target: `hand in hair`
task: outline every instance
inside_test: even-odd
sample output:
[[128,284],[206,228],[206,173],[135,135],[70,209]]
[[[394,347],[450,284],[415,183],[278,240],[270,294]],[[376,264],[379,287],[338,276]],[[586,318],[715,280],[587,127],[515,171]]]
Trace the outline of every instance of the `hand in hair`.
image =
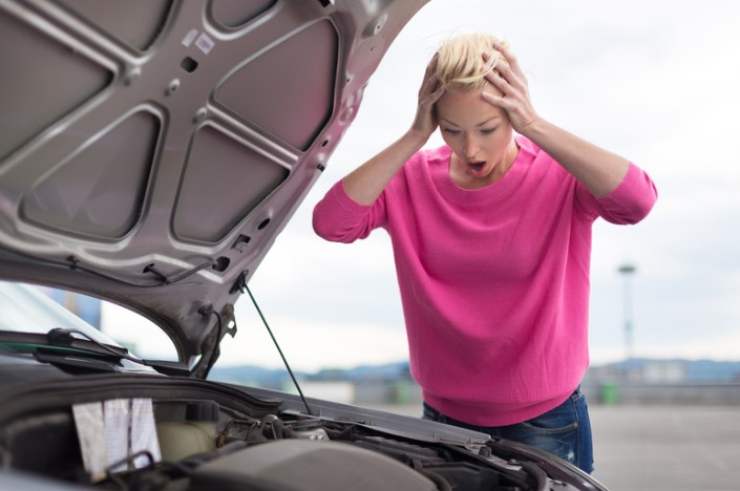
[[[485,75],[485,79],[501,92],[501,96],[495,94],[490,91],[483,90],[481,96],[484,100],[506,111],[508,117],[513,128],[521,134],[539,118],[532,105],[529,95],[527,81],[516,59],[506,46],[499,43],[494,42],[493,47],[504,56],[506,63],[497,63],[491,72]],[[486,53],[482,53],[483,59],[487,62],[491,57]]]
[[418,94],[418,102],[416,115],[410,130],[421,135],[424,139],[428,139],[437,127],[438,123],[434,110],[434,105],[444,92],[445,88],[439,79],[434,75],[437,59],[436,53],[426,68],[426,69],[421,87]]

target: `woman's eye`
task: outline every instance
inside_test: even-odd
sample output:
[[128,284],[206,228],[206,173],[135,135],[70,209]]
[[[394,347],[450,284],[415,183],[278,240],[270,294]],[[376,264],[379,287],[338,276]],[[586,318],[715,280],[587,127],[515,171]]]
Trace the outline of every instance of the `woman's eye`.
[[481,133],[486,134],[490,134],[494,132],[497,128],[492,128],[490,129],[480,129]]
[[449,128],[443,128],[443,131],[449,134],[459,134],[460,132],[461,131]]

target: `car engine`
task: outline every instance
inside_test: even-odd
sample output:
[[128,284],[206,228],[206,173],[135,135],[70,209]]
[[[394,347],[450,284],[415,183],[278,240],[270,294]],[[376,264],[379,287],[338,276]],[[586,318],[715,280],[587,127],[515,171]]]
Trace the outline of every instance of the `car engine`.
[[49,411],[31,411],[4,423],[0,432],[0,444],[3,468],[101,489],[122,489],[135,491],[260,490],[354,490],[389,489],[420,490],[490,490],[577,489],[565,483],[540,477],[525,464],[497,457],[486,445],[474,451],[454,445],[424,442],[385,433],[379,429],[351,422],[341,422],[291,411],[273,412],[262,410],[246,413],[209,400],[154,400],[152,405],[160,458],[146,451],[132,453],[115,465],[111,465],[100,479],[93,479],[85,467],[79,430],[71,406]]

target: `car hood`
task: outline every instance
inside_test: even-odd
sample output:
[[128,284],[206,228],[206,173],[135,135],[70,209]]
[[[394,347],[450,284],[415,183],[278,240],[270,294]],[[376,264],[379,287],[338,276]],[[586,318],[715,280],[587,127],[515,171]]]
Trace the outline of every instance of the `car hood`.
[[28,0],[20,2],[0,1],[0,88],[0,269],[2,277],[74,289],[120,303],[154,320],[173,340],[182,360],[203,377],[224,333],[232,324],[233,304],[282,229],[323,170],[327,160],[357,112],[367,80],[402,27],[429,0],[211,0],[100,2],[93,0]]

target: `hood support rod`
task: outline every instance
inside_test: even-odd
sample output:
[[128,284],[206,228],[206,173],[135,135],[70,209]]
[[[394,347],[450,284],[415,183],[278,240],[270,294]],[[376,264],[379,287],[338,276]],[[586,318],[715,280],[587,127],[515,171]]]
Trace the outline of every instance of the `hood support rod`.
[[276,347],[299,394],[308,414],[313,416],[313,414],[306,400],[298,382],[293,373],[286,358],[283,353],[264,316],[246,282],[244,282],[241,286],[246,290],[260,317],[266,328]]

